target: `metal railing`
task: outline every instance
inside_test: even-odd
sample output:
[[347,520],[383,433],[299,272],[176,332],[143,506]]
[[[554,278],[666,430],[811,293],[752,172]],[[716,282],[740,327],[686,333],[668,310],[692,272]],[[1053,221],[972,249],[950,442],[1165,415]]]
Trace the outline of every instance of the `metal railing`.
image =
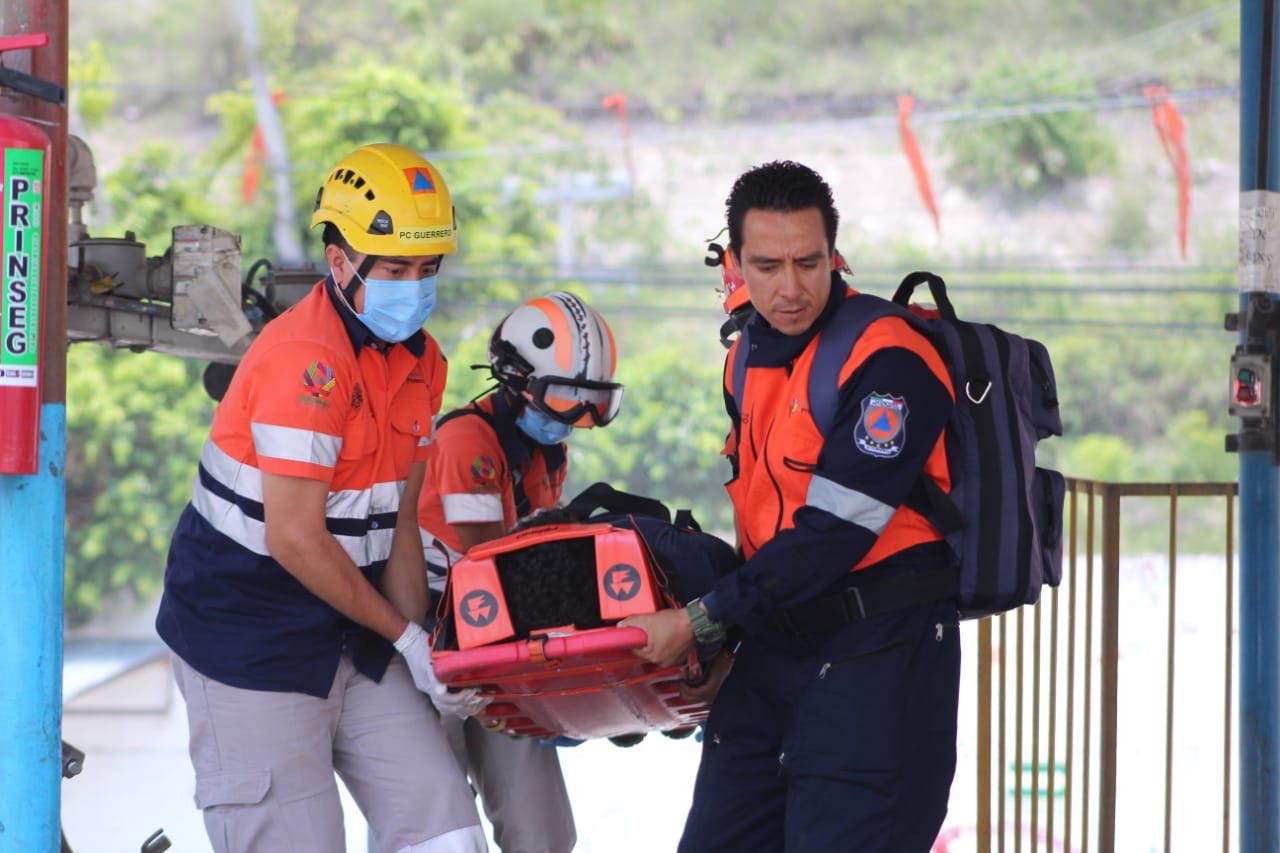
[[[1215,575],[1208,582],[1224,592],[1221,601],[1195,600],[1197,612],[1223,613],[1221,685],[1212,684],[1192,670],[1199,697],[1221,688],[1221,846],[1228,852],[1232,830],[1231,818],[1235,483],[1160,483],[1122,484],[1068,479],[1063,581],[1057,589],[1046,589],[1038,604],[983,620],[978,624],[977,737],[977,838],[979,851],[1054,850],[1111,853],[1117,848],[1117,776],[1120,714],[1121,546],[1122,529],[1132,535],[1135,523],[1147,522],[1139,531],[1149,542],[1153,521],[1150,510],[1121,517],[1128,498],[1160,498],[1167,518],[1167,590],[1148,590],[1144,579],[1128,582],[1130,589],[1168,597],[1163,648],[1155,650],[1163,665],[1163,778],[1158,783],[1153,772],[1145,776],[1146,787],[1163,784],[1163,851],[1172,849],[1174,813],[1175,699],[1180,499],[1216,499],[1224,503],[1210,508],[1214,515],[1226,508],[1221,541],[1224,561],[1220,588]],[[1210,766],[1181,768],[1205,796],[1197,798],[1198,819],[1203,824],[1211,801]],[[1155,832],[1154,814],[1140,810],[1125,817],[1145,823],[1144,831]],[[1158,725],[1152,701],[1141,708],[1124,704]],[[1129,693],[1122,702],[1133,703],[1149,698]],[[1126,731],[1126,738],[1140,738],[1149,732]],[[1159,679],[1159,673],[1142,670],[1139,675]],[[1196,729],[1202,742],[1212,733]],[[1208,571],[1216,574],[1220,566],[1214,560]]]

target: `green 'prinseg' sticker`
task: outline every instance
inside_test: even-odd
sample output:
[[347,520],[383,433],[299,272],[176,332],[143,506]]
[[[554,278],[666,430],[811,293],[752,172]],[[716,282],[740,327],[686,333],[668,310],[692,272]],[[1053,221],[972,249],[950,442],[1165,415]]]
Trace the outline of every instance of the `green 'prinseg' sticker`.
[[41,284],[42,210],[43,204],[44,158],[42,150],[14,148],[4,151],[3,197],[3,252],[0,285],[0,386],[35,386],[37,382]]

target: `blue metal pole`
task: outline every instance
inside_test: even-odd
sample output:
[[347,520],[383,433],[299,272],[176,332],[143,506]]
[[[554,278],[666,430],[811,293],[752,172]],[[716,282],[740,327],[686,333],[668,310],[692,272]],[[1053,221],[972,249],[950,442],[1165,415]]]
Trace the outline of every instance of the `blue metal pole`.
[[65,407],[61,404],[45,404],[41,412],[40,470],[34,476],[0,476],[0,674],[0,824],[0,850],[44,852],[58,850],[61,770],[61,714],[64,521],[64,489]]
[[[29,476],[0,475],[0,851],[54,852],[60,848],[62,627],[63,607],[66,406],[65,387],[67,252],[67,112],[65,106],[36,100],[6,90],[0,93],[0,111],[40,121],[51,141],[51,159],[46,165],[43,195],[47,216],[43,267],[40,360],[42,399],[37,473]],[[64,0],[0,0],[0,34],[47,33],[49,46],[6,55],[5,64],[64,87],[67,83],[68,3]]]
[[[1240,778],[1240,848],[1243,853],[1280,851],[1280,739],[1277,735],[1280,702],[1280,476],[1271,451],[1241,448],[1239,463],[1240,489],[1240,688],[1239,730]],[[1276,0],[1241,0],[1240,178],[1242,227],[1261,227],[1263,244],[1279,240],[1280,220],[1257,212],[1260,206],[1280,214],[1280,197],[1271,193],[1280,187],[1280,161],[1275,142],[1280,139],[1280,103],[1277,98],[1275,46],[1277,42]],[[1242,318],[1252,294],[1264,293],[1274,303],[1278,258],[1250,258],[1248,273],[1243,255],[1240,280]],[[1280,367],[1273,337],[1268,347],[1273,366]]]

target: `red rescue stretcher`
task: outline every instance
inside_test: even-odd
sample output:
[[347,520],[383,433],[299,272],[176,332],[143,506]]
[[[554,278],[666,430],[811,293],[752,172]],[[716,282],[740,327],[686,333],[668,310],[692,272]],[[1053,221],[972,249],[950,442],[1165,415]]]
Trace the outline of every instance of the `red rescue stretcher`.
[[[678,692],[679,683],[700,677],[698,661],[692,654],[685,666],[661,667],[642,661],[631,652],[647,642],[642,629],[611,627],[625,616],[647,613],[677,605],[659,581],[660,571],[639,533],[605,524],[572,524],[532,528],[477,546],[452,567],[439,625],[433,633],[435,675],[451,687],[475,687],[494,701],[477,716],[482,723],[512,734],[536,737],[567,736],[580,739],[689,729],[706,718],[708,705],[683,701]],[[568,539],[590,539],[594,546],[596,587],[603,627],[580,629],[572,625],[533,630],[528,636],[517,636],[495,558],[534,545]]]

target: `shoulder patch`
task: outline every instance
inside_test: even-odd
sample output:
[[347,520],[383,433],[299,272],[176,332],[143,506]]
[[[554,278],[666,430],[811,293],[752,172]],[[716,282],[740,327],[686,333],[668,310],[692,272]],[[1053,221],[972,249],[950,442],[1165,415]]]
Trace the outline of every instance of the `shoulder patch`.
[[303,392],[299,397],[299,401],[319,404],[327,407],[329,397],[338,384],[333,369],[330,365],[315,359],[303,372]]
[[855,443],[860,452],[880,458],[893,458],[900,454],[905,440],[905,427],[908,414],[908,409],[904,398],[886,394],[872,393],[862,400],[861,415],[855,427]]
[[476,486],[488,490],[497,489],[499,485],[497,464],[491,455],[479,455],[473,461],[470,467],[470,475],[473,482]]

